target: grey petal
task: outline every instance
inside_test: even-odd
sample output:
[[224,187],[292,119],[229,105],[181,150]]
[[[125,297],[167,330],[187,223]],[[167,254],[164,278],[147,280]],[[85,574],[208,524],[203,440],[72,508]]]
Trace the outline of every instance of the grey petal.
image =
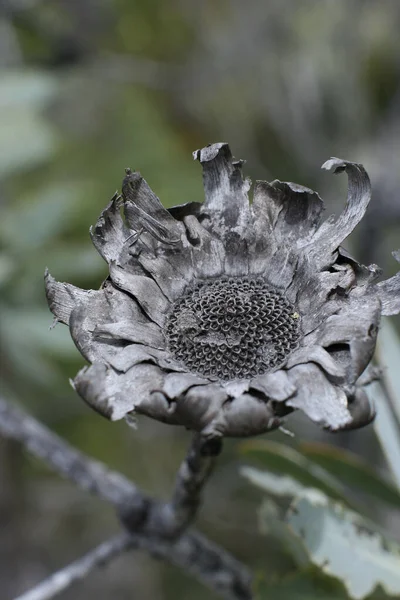
[[187,250],[188,261],[190,257],[193,268],[194,274],[199,278],[215,277],[224,274],[226,252],[223,244],[220,240],[210,233],[207,230],[197,219],[194,215],[190,215],[184,218],[184,223],[187,230],[187,237],[192,243],[191,247]]
[[222,387],[217,384],[202,385],[190,387],[186,394],[176,402],[175,418],[182,424],[191,429],[199,431],[203,431],[213,420],[217,418],[225,401],[228,399],[228,395]]
[[289,369],[299,364],[306,364],[310,362],[315,363],[323,369],[327,375],[329,379],[335,383],[343,383],[346,379],[346,370],[340,363],[336,362],[332,356],[321,346],[311,346],[309,347],[302,347],[292,353],[288,359],[285,367]]
[[[396,275],[385,281],[378,283],[376,287],[382,303],[382,314],[386,316],[394,315],[400,313],[400,270]],[[400,262],[400,250],[393,252],[393,255],[398,262]]]
[[[109,362],[112,357],[122,350],[121,342],[127,337],[136,341],[142,340],[149,345],[153,343],[157,346],[164,347],[164,341],[158,326],[150,322],[140,309],[135,300],[113,286],[110,281],[106,281],[102,289],[85,298],[71,313],[69,322],[71,335],[80,352],[90,361]],[[116,330],[112,328],[113,323],[119,324]],[[99,333],[104,329],[103,338]],[[124,332],[125,323],[128,334]]]
[[167,313],[170,307],[170,303],[156,283],[149,277],[135,275],[120,267],[115,262],[110,262],[110,274],[112,279],[116,286],[135,297],[146,314],[156,323],[161,326],[164,324]]
[[243,180],[241,171],[242,161],[233,161],[228,144],[224,143],[218,143],[206,147],[193,153],[194,159],[199,160],[203,168],[203,182],[205,193],[205,201],[202,210],[207,214],[212,215],[213,223],[217,231],[228,233],[232,231],[240,235],[248,226],[250,215],[248,192],[251,183],[247,180]]
[[162,389],[163,393],[171,399],[176,399],[181,397],[183,393],[193,386],[206,385],[210,383],[209,381],[190,373],[171,373],[165,376],[164,384]]
[[347,406],[347,400],[346,395],[343,390],[329,382],[324,375],[320,368],[313,364],[306,365],[298,365],[288,370],[288,376],[290,380],[297,388],[297,394],[286,401],[286,405],[302,410],[310,419],[319,424],[332,430],[336,430],[348,426],[351,422],[352,418]]
[[326,161],[322,167],[327,170],[332,170],[336,173],[346,172],[348,176],[348,193],[346,207],[336,221],[328,219],[318,230],[315,234],[312,243],[312,248],[310,248],[313,258],[320,267],[329,266],[332,262],[331,255],[340,246],[343,241],[353,230],[360,221],[364,215],[371,198],[371,187],[369,178],[363,166],[358,164],[336,158],[332,158]]
[[249,380],[241,380],[237,380],[221,382],[224,389],[231,398],[235,398],[240,396],[249,390],[250,382]]
[[183,221],[186,216],[190,215],[194,215],[197,217],[200,215],[203,204],[199,202],[190,202],[174,206],[167,209],[168,211],[176,220]]
[[149,347],[146,345],[132,343],[124,348],[120,348],[118,352],[112,357],[108,361],[116,370],[124,373],[137,364],[144,362],[149,362],[157,365],[163,369],[176,370],[182,370],[182,368],[173,361],[167,351]]
[[293,283],[287,291],[287,296],[296,306],[299,312],[304,315],[310,315],[317,314],[320,308],[324,306],[327,302],[340,296],[341,301],[354,285],[356,281],[355,273],[350,265],[340,265],[334,264],[330,271],[316,272],[313,264],[308,261],[306,257],[302,257],[298,264]]
[[371,423],[374,419],[376,415],[375,407],[374,407],[364,389],[360,387],[356,387],[355,396],[349,400],[348,409],[353,420],[348,424],[340,429],[336,429],[336,431],[341,430],[350,430],[363,427]]
[[282,370],[279,370],[274,373],[266,373],[268,374],[258,376],[251,381],[251,388],[263,392],[267,397],[276,401],[283,401],[292,396],[296,392],[296,388],[290,381],[286,372]]
[[283,290],[290,286],[296,272],[299,257],[292,245],[286,243],[286,240],[278,240],[273,229],[269,212],[269,195],[268,197],[269,184],[259,181],[256,185],[254,193],[254,199],[251,207],[252,213],[252,232],[248,239],[249,247],[249,272],[251,275],[264,276],[270,281],[271,285],[275,285]]
[[263,401],[249,394],[243,394],[243,395],[231,401],[224,404],[223,411],[201,432],[207,436],[246,437],[256,435],[278,428],[282,422],[274,413],[271,404]]
[[165,349],[165,340],[160,328],[153,323],[149,323],[132,322],[127,320],[114,323],[106,323],[96,326],[93,331],[93,335],[98,341],[102,340],[112,339],[132,342],[136,344],[144,344],[156,349]]
[[181,230],[178,223],[162,205],[160,201],[139,173],[135,172],[134,173],[127,169],[127,174],[123,181],[122,188],[122,192],[125,202],[125,213],[127,221],[131,229],[137,231],[143,228],[160,241],[167,244],[180,242]]
[[102,212],[95,226],[90,228],[90,234],[93,243],[100,255],[108,262],[112,260],[117,262],[125,241],[130,235],[129,229],[125,225],[122,218],[120,210],[122,204],[120,196],[116,193],[107,206]]
[[182,247],[178,253],[174,253],[154,255],[144,252],[139,255],[138,260],[148,274],[149,273],[156,282],[166,297],[171,301],[173,301],[183,294],[185,289],[192,279],[192,264],[187,255],[186,251]]
[[94,363],[93,365],[80,371],[74,381],[74,386],[76,390],[87,403],[98,412],[107,418],[114,421],[121,419],[129,413],[133,411],[167,422],[174,422],[168,401],[162,398],[162,394],[153,392],[162,387],[163,377],[161,370],[156,366],[145,364],[136,365],[125,374],[117,373],[110,367],[102,363]]
[[230,232],[225,234],[224,238],[226,254],[224,269],[226,275],[235,277],[238,276],[247,276],[249,272],[249,264],[250,260],[249,253],[249,248],[247,240],[237,233],[235,232]]
[[180,233],[176,227],[169,227],[158,221],[135,204],[132,202],[125,201],[125,213],[127,221],[132,227],[136,231],[143,229],[158,241],[164,244],[170,244],[174,245],[180,242]]
[[83,290],[70,284],[58,282],[53,278],[46,268],[45,275],[45,285],[47,301],[51,311],[59,322],[69,325],[70,316],[73,309],[77,307],[81,302],[84,302],[99,293],[93,290]]
[[253,209],[255,213],[263,212],[276,239],[279,244],[283,242],[292,244],[296,246],[303,246],[309,241],[320,222],[321,214],[324,209],[323,202],[317,193],[310,189],[290,182],[283,182],[276,180],[270,183],[258,181],[255,186],[253,204]]
[[339,314],[330,316],[322,326],[307,338],[307,343],[312,344],[312,338],[316,339],[316,343],[327,349],[339,344],[346,344],[350,347],[351,363],[348,367],[347,378],[349,382],[354,383],[362,373],[371,360],[374,352],[380,320],[380,304],[379,299],[369,295],[356,300],[343,307]]

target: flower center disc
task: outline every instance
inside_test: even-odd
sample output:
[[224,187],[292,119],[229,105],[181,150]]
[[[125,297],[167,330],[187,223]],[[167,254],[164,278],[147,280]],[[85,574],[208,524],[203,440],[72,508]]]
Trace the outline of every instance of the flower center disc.
[[280,366],[291,352],[297,347],[300,335],[300,318],[295,309],[282,294],[268,285],[263,279],[225,278],[204,281],[191,288],[175,302],[167,320],[165,332],[170,351],[176,360],[184,364],[189,371],[226,380],[248,378],[267,372]]

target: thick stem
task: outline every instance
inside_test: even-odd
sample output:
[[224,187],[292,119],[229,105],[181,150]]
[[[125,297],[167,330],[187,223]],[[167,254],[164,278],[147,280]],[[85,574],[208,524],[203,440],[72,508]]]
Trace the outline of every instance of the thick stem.
[[171,501],[163,506],[160,517],[163,523],[171,528],[168,532],[165,528],[164,533],[172,538],[180,535],[194,519],[200,506],[202,490],[211,475],[216,464],[216,460],[222,449],[222,439],[207,439],[197,433],[193,435],[192,441],[185,458],[181,464],[176,477],[175,485]]

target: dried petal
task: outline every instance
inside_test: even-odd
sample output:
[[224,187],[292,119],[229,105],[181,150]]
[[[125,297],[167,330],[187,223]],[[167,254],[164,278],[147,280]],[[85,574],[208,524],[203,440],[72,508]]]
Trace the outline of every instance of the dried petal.
[[313,364],[305,365],[301,364],[289,369],[288,374],[290,380],[297,389],[297,394],[287,400],[287,405],[301,410],[306,413],[309,418],[315,422],[333,431],[347,427],[351,423],[352,418],[347,406],[347,400],[346,395],[342,389],[333,385],[328,381],[319,367]]
[[92,241],[98,252],[107,262],[114,261],[118,263],[119,257],[124,245],[130,234],[129,230],[125,225],[122,218],[120,209],[122,204],[120,196],[116,193],[113,197],[110,202],[101,214],[95,226],[90,228],[90,233]]
[[125,202],[125,215],[129,225],[134,231],[138,231],[143,228],[161,242],[168,244],[174,244],[180,241],[181,231],[178,223],[166,209],[162,205],[160,201],[139,173],[126,169],[126,176],[123,181],[122,188],[122,192]]
[[144,276],[131,274],[131,273],[112,262],[110,265],[110,274],[112,279],[116,286],[132,295],[138,302],[141,307],[151,320],[161,326],[164,324],[166,316],[170,306],[168,299],[164,296],[160,289],[153,279]]
[[370,201],[371,197],[371,187],[369,178],[363,166],[359,164],[346,161],[336,158],[332,158],[325,162],[322,168],[328,170],[332,170],[336,173],[346,172],[348,176],[348,193],[346,207],[336,221],[327,220],[318,230],[314,236],[312,242],[312,255],[317,264],[321,267],[332,265],[332,255],[353,230],[363,217]]
[[203,168],[203,181],[205,193],[204,212],[212,217],[212,228],[226,235],[232,232],[241,235],[248,226],[250,214],[248,195],[250,184],[249,180],[243,180],[241,169],[243,162],[239,161],[234,162],[228,144],[224,143],[218,143],[206,147],[193,153],[194,159],[199,160]]

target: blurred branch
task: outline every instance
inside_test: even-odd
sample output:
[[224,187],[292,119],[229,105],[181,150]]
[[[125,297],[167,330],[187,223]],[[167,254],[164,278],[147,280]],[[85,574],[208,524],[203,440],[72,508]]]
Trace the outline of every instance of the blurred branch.
[[200,492],[210,474],[220,447],[211,445],[198,436],[194,438],[188,454],[179,470],[172,500],[169,504],[162,504],[147,496],[125,477],[108,469],[101,463],[90,458],[73,448],[33,418],[0,398],[0,433],[6,437],[20,442],[34,455],[40,458],[53,469],[75,483],[78,487],[91,492],[114,505],[120,518],[130,534],[130,543],[133,547],[145,549],[151,554],[178,566],[194,576],[223,597],[232,600],[251,600],[251,575],[247,568],[223,550],[196,532],[184,533],[177,537],[195,516],[199,503]]
[[96,567],[103,567],[110,561],[132,546],[132,537],[127,533],[123,533],[103,543],[81,558],[76,560],[66,567],[58,571],[29,591],[19,596],[14,600],[49,600],[66,589],[75,582],[81,580],[85,577]]

